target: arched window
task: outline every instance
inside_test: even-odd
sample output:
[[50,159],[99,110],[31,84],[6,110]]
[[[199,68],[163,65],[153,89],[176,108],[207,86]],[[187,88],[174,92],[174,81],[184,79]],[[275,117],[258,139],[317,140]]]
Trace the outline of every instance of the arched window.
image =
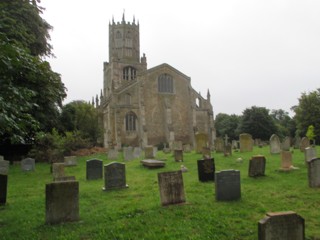
[[121,38],[121,33],[122,32],[118,31],[116,33],[116,38],[119,39]]
[[125,125],[126,131],[136,131],[136,123],[137,117],[135,113],[131,111],[132,112],[128,112],[125,117]]
[[123,68],[123,80],[134,80],[136,77],[136,69],[130,66]]
[[159,92],[168,93],[173,93],[173,81],[172,76],[171,76],[167,74],[163,74],[158,77],[158,90]]
[[201,99],[200,98],[196,98],[195,101],[196,103],[196,107],[199,108],[201,107]]

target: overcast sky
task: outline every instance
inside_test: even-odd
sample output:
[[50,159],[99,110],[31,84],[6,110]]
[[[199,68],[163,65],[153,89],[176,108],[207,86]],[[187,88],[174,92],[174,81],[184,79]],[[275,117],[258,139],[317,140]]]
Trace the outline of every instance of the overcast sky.
[[42,0],[41,5],[46,8],[42,17],[55,28],[50,33],[56,59],[48,59],[54,71],[61,74],[62,80],[68,89],[66,103],[75,100],[90,100],[103,88],[103,62],[108,60],[108,26],[113,17],[116,22],[121,21],[124,10],[126,21],[132,22],[134,15],[140,26],[140,54],[146,53],[148,68],[167,63],[190,77],[193,88],[205,97],[209,88],[211,95],[211,102],[215,113],[242,114],[243,110],[256,106],[270,109],[283,109],[293,115],[289,108],[297,104],[301,93],[313,91],[320,87],[320,0],[312,0],[188,0],[181,1],[167,0],[155,1],[145,0],[66,0]]

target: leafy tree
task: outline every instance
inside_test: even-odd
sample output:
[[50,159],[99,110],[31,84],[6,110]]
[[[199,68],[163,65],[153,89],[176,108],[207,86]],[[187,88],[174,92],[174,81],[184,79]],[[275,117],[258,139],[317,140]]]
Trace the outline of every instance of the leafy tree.
[[242,133],[247,133],[251,134],[254,138],[259,138],[263,140],[268,140],[272,134],[276,132],[276,126],[272,118],[269,113],[269,110],[264,107],[260,107],[254,106],[249,109],[250,108],[248,108],[243,111],[243,115],[240,122],[239,129]]
[[306,135],[308,138],[310,140],[314,142],[316,136],[314,132],[314,126],[312,125],[311,124],[308,128]]
[[320,89],[315,90],[317,91],[312,91],[308,93],[308,94],[304,92],[298,100],[299,102],[297,106],[292,107],[295,113],[295,115],[294,119],[295,119],[299,135],[302,136],[307,132],[308,128],[310,125],[314,126],[314,132],[316,136],[315,138],[316,142],[320,142],[320,120],[319,122],[320,116]]
[[215,119],[215,127],[217,130],[217,135],[221,137],[222,137],[226,135],[231,139],[237,139],[239,135],[239,132],[237,132],[238,125],[240,121],[240,116],[238,116],[234,114],[230,115],[223,113],[218,113]]
[[46,42],[49,38],[48,32],[51,28],[39,15],[40,9],[35,2],[31,3],[25,0],[15,0],[11,1],[0,1],[0,87],[0,137],[2,142],[20,143],[32,138],[38,130],[49,131],[57,124],[59,113],[59,106],[62,106],[62,100],[66,97],[65,88],[59,75],[51,70],[50,64],[40,57],[46,55],[51,55],[51,46]]
[[277,129],[276,133],[279,137],[284,138],[285,136],[289,136],[294,137],[295,135],[295,131],[296,129],[294,120],[289,116],[289,113],[281,109],[277,109],[279,110],[272,110],[270,114],[274,121],[276,125]]

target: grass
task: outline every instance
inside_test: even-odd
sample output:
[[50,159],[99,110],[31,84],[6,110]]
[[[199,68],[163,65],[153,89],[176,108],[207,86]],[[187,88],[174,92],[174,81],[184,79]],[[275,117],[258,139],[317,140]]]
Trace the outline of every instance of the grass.
[[[103,179],[87,181],[85,163],[87,159],[97,158],[103,160],[105,165],[110,162],[105,154],[96,155],[78,158],[78,166],[65,168],[66,175],[75,175],[80,185],[79,195],[80,215],[80,221],[55,225],[45,225],[45,184],[52,181],[49,164],[43,163],[37,163],[35,172],[22,172],[19,166],[11,164],[8,179],[7,205],[0,208],[0,239],[22,239],[79,239],[83,240],[96,239],[193,239],[234,240],[257,240],[257,223],[267,212],[286,211],[295,211],[305,219],[306,229],[306,239],[313,240],[320,239],[320,189],[308,188],[307,170],[304,160],[304,154],[298,150],[294,150],[293,157],[293,165],[300,169],[289,172],[279,172],[280,162],[280,155],[270,155],[268,146],[263,148],[254,148],[253,152],[246,153],[234,152],[232,156],[226,157],[219,153],[214,153],[216,171],[228,169],[236,169],[241,171],[241,200],[229,202],[219,202],[215,201],[214,182],[202,183],[198,181],[196,160],[201,159],[201,155],[193,152],[184,155],[184,165],[190,170],[183,174],[185,192],[187,203],[183,205],[161,206],[157,179],[157,172],[179,170],[181,163],[175,162],[172,154],[165,154],[158,151],[158,158],[167,158],[166,167],[159,169],[148,169],[141,166],[139,158],[126,163],[126,177],[129,188],[107,192],[101,190],[104,184]],[[258,154],[265,155],[267,160],[266,169],[266,176],[258,178],[248,178],[248,161],[252,156]],[[244,158],[242,163],[235,162],[238,157]],[[118,161],[123,162],[122,155]]]

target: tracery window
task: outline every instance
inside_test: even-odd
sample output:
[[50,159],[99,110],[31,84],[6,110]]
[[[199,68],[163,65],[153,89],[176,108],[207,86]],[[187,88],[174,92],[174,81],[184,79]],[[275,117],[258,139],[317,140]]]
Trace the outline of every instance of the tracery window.
[[126,80],[134,80],[136,77],[136,69],[130,66],[123,68],[123,79]]
[[166,74],[161,74],[158,78],[158,91],[164,93],[173,93],[173,79],[171,75],[164,73]]
[[134,112],[131,111],[127,113],[125,117],[125,125],[126,131],[135,131],[136,129],[137,116],[136,115]]

